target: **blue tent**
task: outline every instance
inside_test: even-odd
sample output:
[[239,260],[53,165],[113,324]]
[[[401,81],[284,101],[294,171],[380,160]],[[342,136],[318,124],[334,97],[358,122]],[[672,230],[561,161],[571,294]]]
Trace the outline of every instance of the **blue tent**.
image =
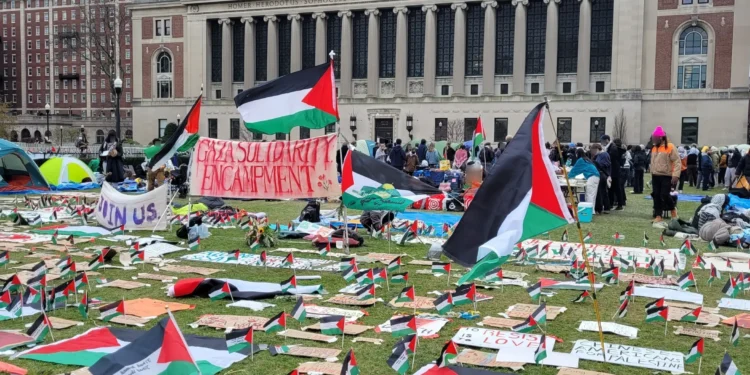
[[24,150],[13,143],[0,138],[0,194],[12,194],[33,193],[43,191],[49,191],[50,187],[41,174],[37,166]]

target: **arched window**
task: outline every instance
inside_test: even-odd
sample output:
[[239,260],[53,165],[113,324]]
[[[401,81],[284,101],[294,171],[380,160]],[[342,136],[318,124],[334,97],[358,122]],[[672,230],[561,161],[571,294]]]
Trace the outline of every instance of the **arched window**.
[[679,38],[679,47],[677,85],[677,89],[699,89],[706,88],[706,84],[708,53],[708,35],[705,29],[699,26],[691,26],[682,31]]
[[132,140],[133,136],[133,134],[132,130],[126,130],[125,134],[125,138],[128,140]]
[[37,142],[41,142],[43,138],[42,137],[42,133],[38,130],[36,130],[34,134],[34,141]]
[[11,142],[18,142],[18,135],[17,131],[13,130],[11,133],[10,138],[11,136]]
[[28,143],[32,141],[30,132],[28,129],[24,128],[21,133],[21,141],[25,143]]
[[96,131],[96,142],[97,144],[101,144],[104,143],[105,138],[105,134],[103,130],[100,129]]
[[172,96],[173,68],[171,55],[167,52],[163,51],[158,54],[156,60],[156,88],[157,98],[171,98]]

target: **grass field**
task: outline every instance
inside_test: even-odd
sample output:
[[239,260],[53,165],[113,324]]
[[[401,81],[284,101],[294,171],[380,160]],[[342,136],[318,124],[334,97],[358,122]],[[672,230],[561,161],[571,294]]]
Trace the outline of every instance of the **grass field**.
[[[592,231],[595,243],[611,243],[615,230],[626,236],[622,246],[640,247],[644,231],[649,235],[651,247],[659,247],[659,230],[652,228],[650,222],[651,202],[642,196],[630,194],[627,188],[628,200],[626,210],[596,217],[594,223],[583,225],[584,232]],[[643,306],[649,301],[639,297],[631,306],[627,317],[618,322],[641,329],[637,341],[609,334],[605,336],[606,342],[682,352],[687,352],[695,339],[691,337],[672,335],[672,327],[683,323],[670,322],[669,334],[665,337],[663,323],[645,323]],[[555,346],[555,351],[569,353],[576,339],[599,340],[595,332],[577,332],[580,320],[595,320],[592,303],[574,304],[569,302],[579,294],[574,291],[560,291],[547,301],[548,305],[566,306],[569,310],[548,323],[547,332],[565,341]],[[184,333],[223,337],[223,332],[204,327],[196,329],[187,326],[204,314],[252,315],[270,317],[282,310],[291,311],[294,303],[291,299],[272,300],[278,307],[260,312],[224,306],[226,301],[211,302],[207,299],[191,298],[178,301],[196,305],[196,309],[174,313]],[[396,340],[388,334],[377,334],[370,330],[362,336],[385,339],[384,345],[378,346],[368,343],[353,343],[347,335],[345,349],[354,348],[363,375],[395,373],[387,366],[386,361]],[[272,357],[263,351],[251,362],[249,358],[226,370],[222,374],[252,374],[275,375],[286,374],[308,359],[285,356]],[[705,355],[702,372],[712,374],[727,349],[741,369],[750,370],[750,356],[743,355],[750,342],[743,342],[736,348],[729,344],[730,327],[717,327],[721,332],[721,342],[706,340]],[[416,369],[437,359],[443,344],[462,326],[475,326],[477,320],[454,319],[440,331],[438,339],[421,340],[416,357]],[[509,287],[504,290],[481,290],[495,298],[478,304],[478,309],[482,316],[494,316],[516,303],[531,303],[528,294],[521,287]],[[252,211],[269,213],[270,221],[285,223],[297,216],[305,203],[300,202],[249,202],[227,201],[232,205]],[[288,270],[225,266],[226,271],[212,276],[258,281],[282,282],[292,274]],[[160,283],[151,280],[152,287],[128,291],[112,288],[94,289],[91,296],[106,301],[144,297],[169,299]],[[249,252],[240,229],[218,230],[209,238],[201,243],[201,250],[228,250],[236,248]],[[416,273],[417,266],[405,266],[419,294],[445,288],[445,279]],[[707,287],[708,271],[696,270],[696,277],[707,306],[714,307],[722,295],[721,288],[726,278]],[[607,287],[599,293],[603,320],[610,321],[618,305],[618,295],[625,285]],[[617,374],[645,374],[653,371],[643,369],[581,360],[579,368]],[[383,323],[398,311],[385,304],[379,303],[367,310],[368,314],[359,323],[374,326]],[[29,369],[31,374],[58,374],[72,371],[72,367],[22,360],[11,362]],[[325,289],[332,294],[346,285],[339,273],[320,273]],[[367,236],[364,247],[351,250],[357,253],[388,252],[388,243],[383,240],[375,240]],[[530,267],[506,265],[505,269],[530,273],[526,280],[533,283],[540,277],[562,279],[561,275],[539,272]],[[404,253],[421,260],[427,252],[426,245],[409,245],[401,248],[394,245],[390,251]],[[106,279],[129,279],[139,271],[100,270]],[[53,332],[57,339],[70,337],[94,326],[89,320],[84,326]],[[528,374],[556,374],[558,369],[527,364],[524,372]],[[258,343],[283,344],[283,337],[257,332],[256,339]],[[285,343],[336,348],[341,348],[340,342],[325,344],[290,339]],[[698,204],[681,202],[678,207],[682,217],[689,218]],[[0,322],[1,329],[21,329],[30,319],[21,320]],[[379,297],[387,301],[396,296],[401,288],[393,286],[389,292],[378,288]],[[80,316],[74,307],[54,314],[59,317],[80,320]],[[299,241],[280,241],[280,247],[313,248]],[[34,261],[20,253],[12,253],[12,259],[26,263]],[[666,238],[668,248],[678,248],[681,241]],[[220,268],[218,264],[181,262],[198,266]],[[574,225],[569,227],[570,241],[577,239]],[[559,239],[563,228],[551,233],[551,239]],[[685,366],[687,371],[697,372],[697,364]],[[722,315],[731,316],[739,311],[723,310]],[[708,248],[704,242],[696,245],[702,251]],[[166,256],[173,259],[182,256],[182,252]],[[290,328],[298,328],[298,322],[290,320]],[[513,372],[509,369],[498,368],[499,372]],[[175,238],[171,232],[166,238]],[[686,193],[696,193],[691,188]],[[147,328],[156,323],[156,318]]]

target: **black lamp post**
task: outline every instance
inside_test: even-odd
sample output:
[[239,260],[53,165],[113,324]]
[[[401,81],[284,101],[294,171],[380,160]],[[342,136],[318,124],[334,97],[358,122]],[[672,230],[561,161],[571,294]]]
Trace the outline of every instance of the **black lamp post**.
[[63,146],[63,127],[64,126],[60,125],[60,148],[64,147]]
[[357,138],[356,132],[357,128],[357,119],[355,115],[351,115],[350,118],[350,129],[352,133],[353,138],[356,140]]
[[115,94],[116,94],[115,106],[116,134],[118,140],[121,139],[120,118],[120,98],[122,90],[122,80],[118,77],[114,81]]
[[50,105],[48,102],[45,106],[46,116],[46,120],[47,124],[46,131],[45,135],[52,134],[50,133],[49,122],[50,109]]
[[407,129],[410,140],[412,140],[413,139],[413,135],[411,134],[413,130],[413,116],[409,115],[406,118],[406,129]]

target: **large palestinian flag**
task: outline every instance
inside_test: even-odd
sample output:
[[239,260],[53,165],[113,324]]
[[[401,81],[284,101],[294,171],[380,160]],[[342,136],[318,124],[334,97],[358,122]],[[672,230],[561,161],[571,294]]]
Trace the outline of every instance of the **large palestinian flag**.
[[38,346],[18,354],[13,358],[21,358],[65,365],[90,366],[106,355],[114,352],[134,341],[144,333],[144,331],[110,327],[96,327],[81,334],[65,340],[58,341],[52,344]]
[[443,252],[451,259],[464,266],[473,268],[460,279],[459,283],[481,277],[494,268],[504,263],[514,249],[515,244],[535,236],[574,222],[565,202],[554,172],[554,167],[545,152],[545,142],[543,132],[543,124],[546,116],[545,103],[540,103],[530,112],[518,131],[501,156],[496,160],[492,172],[477,191],[474,201],[480,203],[470,205],[453,233],[443,247]]
[[181,333],[171,317],[166,317],[150,330],[144,333],[129,345],[103,357],[88,369],[92,375],[120,375],[136,373],[159,375],[189,375],[194,374],[213,375],[246,358],[249,353],[249,347],[233,353],[228,352],[225,338],[185,335],[183,340]]
[[413,374],[428,375],[509,375],[508,373],[502,372],[498,372],[487,369],[474,368],[450,365],[444,367],[440,367],[436,364],[428,364],[415,372]]
[[252,282],[242,280],[232,279],[194,278],[188,279],[181,279],[169,288],[168,295],[172,297],[201,297],[208,298],[210,293],[222,287],[228,283],[232,292],[232,297],[236,300],[251,300],[269,298],[284,294],[312,294],[317,293],[322,289],[322,285],[316,285],[304,286],[300,285],[287,291],[282,291],[282,286],[278,283]]
[[348,208],[363,210],[403,211],[415,202],[428,198],[429,195],[442,193],[438,189],[424,183],[385,163],[376,160],[368,155],[353,150],[347,153],[342,170],[342,196],[344,205]]
[[199,128],[202,99],[202,95],[200,95],[186,116],[178,126],[176,130],[164,144],[160,146],[154,146],[144,149],[144,153],[149,160],[149,168],[154,169],[161,167],[177,152],[181,152],[188,151],[194,147],[199,138]]
[[333,59],[329,62],[283,76],[259,86],[244,91],[237,95],[234,100],[238,110],[248,130],[264,134],[289,133],[291,129],[297,126],[315,129],[323,128],[327,125],[337,122],[339,117],[333,69]]

